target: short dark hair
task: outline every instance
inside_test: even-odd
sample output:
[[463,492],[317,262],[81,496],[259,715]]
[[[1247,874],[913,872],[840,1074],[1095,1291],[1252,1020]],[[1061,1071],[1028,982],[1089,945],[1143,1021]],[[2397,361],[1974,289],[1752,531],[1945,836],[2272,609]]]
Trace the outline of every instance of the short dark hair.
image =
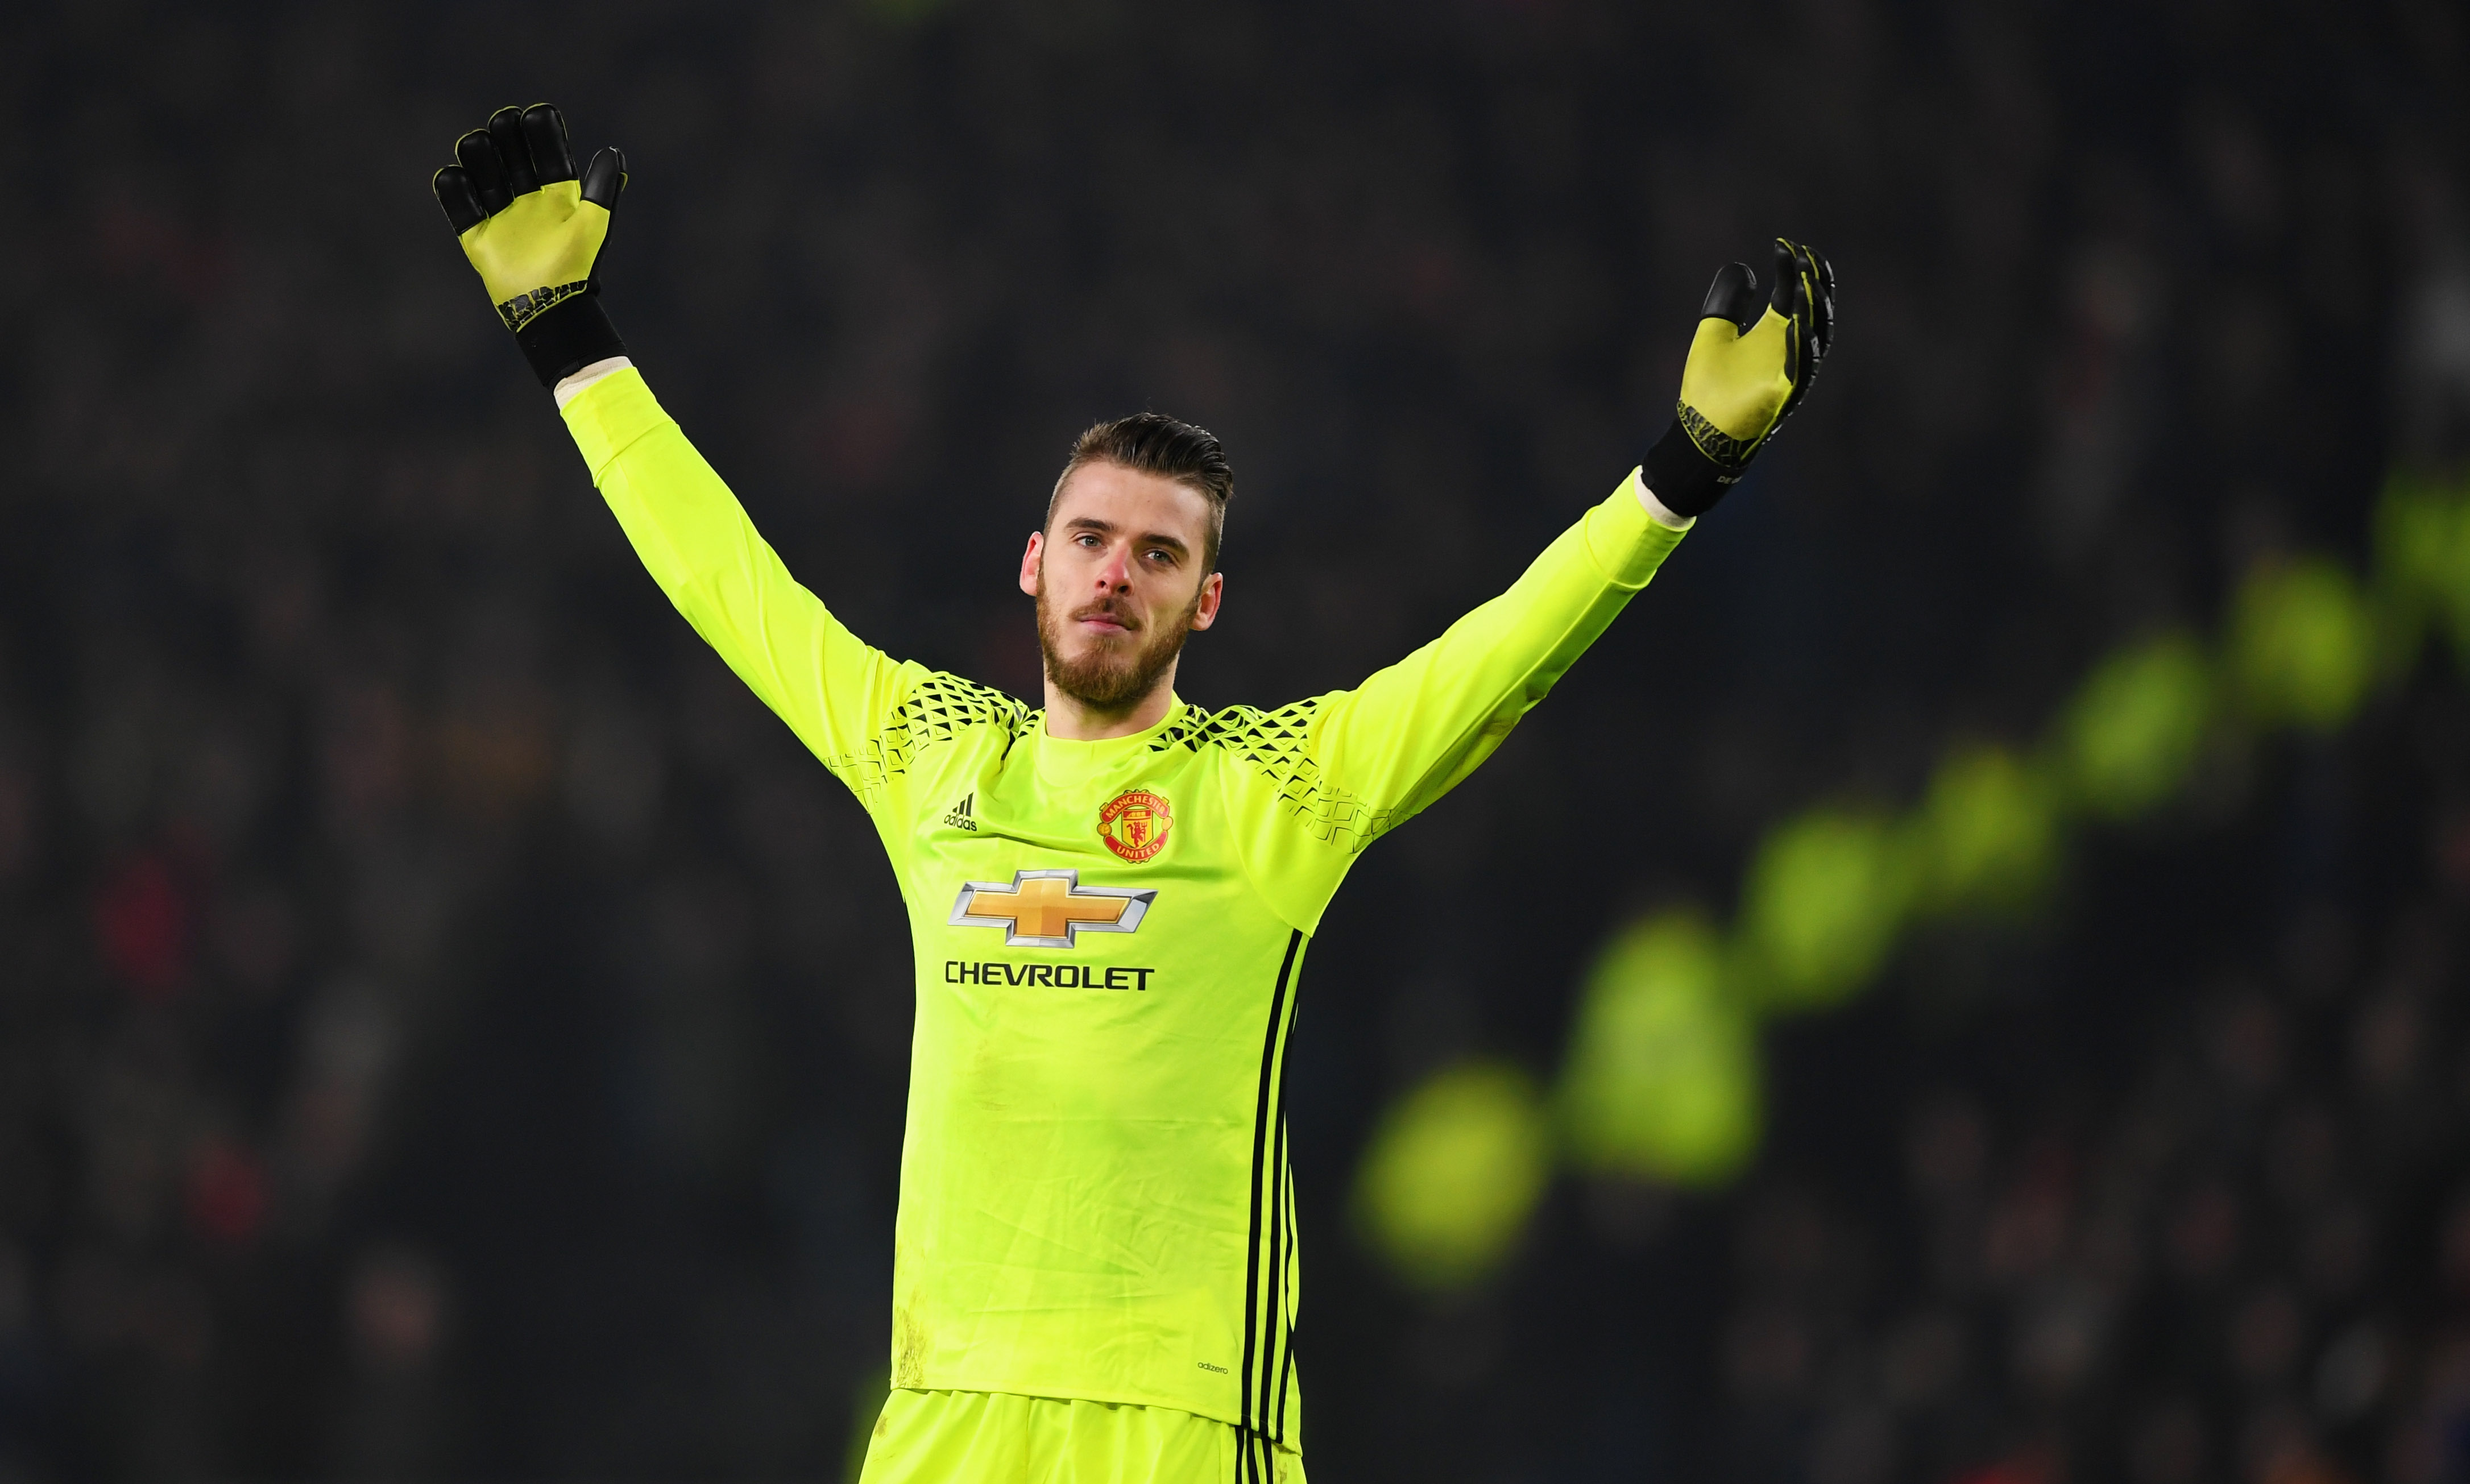
[[1160,413],[1146,411],[1090,426],[1075,439],[1051,497],[1045,523],[1051,528],[1057,499],[1071,475],[1085,464],[1103,462],[1174,480],[1203,496],[1211,505],[1201,568],[1214,572],[1223,537],[1226,506],[1234,492],[1234,475],[1220,441],[1204,429]]

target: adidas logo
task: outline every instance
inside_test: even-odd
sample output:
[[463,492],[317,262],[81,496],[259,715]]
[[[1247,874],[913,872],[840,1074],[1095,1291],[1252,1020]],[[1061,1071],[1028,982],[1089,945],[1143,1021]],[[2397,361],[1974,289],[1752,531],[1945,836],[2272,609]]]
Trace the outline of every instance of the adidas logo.
[[978,826],[972,816],[974,792],[966,796],[944,816],[942,823],[945,825],[974,832]]

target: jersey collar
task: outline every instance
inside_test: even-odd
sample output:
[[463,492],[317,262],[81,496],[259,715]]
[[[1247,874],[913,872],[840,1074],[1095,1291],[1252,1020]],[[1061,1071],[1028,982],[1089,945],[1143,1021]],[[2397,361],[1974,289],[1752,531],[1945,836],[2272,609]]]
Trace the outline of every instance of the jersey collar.
[[1042,710],[1033,714],[1033,733],[1037,742],[1037,773],[1041,782],[1069,787],[1106,775],[1148,753],[1155,739],[1186,715],[1187,705],[1172,693],[1168,709],[1158,723],[1138,733],[1094,741],[1055,738],[1045,728],[1046,713]]

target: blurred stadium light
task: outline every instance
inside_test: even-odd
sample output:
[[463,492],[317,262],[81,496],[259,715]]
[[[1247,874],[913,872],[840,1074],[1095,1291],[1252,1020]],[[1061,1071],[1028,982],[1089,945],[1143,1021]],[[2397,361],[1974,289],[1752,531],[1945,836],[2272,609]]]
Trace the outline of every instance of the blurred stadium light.
[[1702,913],[1672,910],[1635,923],[1607,943],[1582,992],[1568,1065],[1559,1088],[1560,1109],[1570,1156],[1586,1170],[1693,1186],[1718,1185],[1736,1174],[1757,1148],[1759,1114],[1759,1066],[1753,1015],[1733,987],[1727,946]]
[[2436,479],[2399,476],[2390,482],[2378,507],[2374,537],[2379,580],[2375,594],[2383,624],[2383,646],[2388,673],[2408,669],[2432,628],[2450,638],[2456,658],[2470,671],[2470,503],[2458,488]]
[[1895,940],[1911,901],[1911,865],[1904,835],[1881,815],[1820,807],[1771,831],[1753,859],[1743,895],[1744,990],[1756,1007],[1770,1013],[1823,1008],[1854,992],[1875,974]]
[[1526,1073],[1502,1063],[1476,1062],[1451,1066],[1424,1082],[1391,1108],[1371,1141],[1358,1185],[1358,1222],[1403,1278],[1418,1287],[1446,1289],[1463,1287],[1492,1270],[1514,1243],[1550,1178],[1552,1140],[1540,1099]]
[[2097,663],[2062,716],[2056,743],[2073,800],[2095,817],[2116,821],[2134,818],[2176,792],[2197,761],[2210,718],[2213,684],[2201,649],[2191,638],[2175,632],[2132,646]]
[[1917,908],[1926,913],[2020,910],[2036,900],[2057,863],[2058,800],[2046,768],[1999,746],[1978,746],[1952,751],[1936,771],[1923,801],[1911,822],[1910,849]]
[[2258,563],[2239,591],[2230,638],[2230,660],[2242,700],[2253,720],[2263,726],[2287,725],[2313,730],[2329,730],[2350,720],[2365,691],[2374,664],[2374,635],[2355,582],[2346,571],[2327,559],[2316,557],[2291,563],[2269,560]]

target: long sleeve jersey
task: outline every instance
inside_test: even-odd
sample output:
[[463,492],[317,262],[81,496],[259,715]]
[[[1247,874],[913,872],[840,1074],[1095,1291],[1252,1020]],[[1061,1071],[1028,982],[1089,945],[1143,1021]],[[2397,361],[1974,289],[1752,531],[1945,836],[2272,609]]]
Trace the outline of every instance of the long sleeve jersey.
[[563,410],[594,480],[650,573],[684,616],[866,808],[895,866],[916,955],[916,1012],[897,1227],[892,1380],[897,1388],[988,1391],[1175,1407],[1300,1448],[1300,1399],[1292,1354],[1299,1268],[1283,1103],[1286,1053],[1306,949],[1328,902],[1363,847],[1441,796],[1485,758],[1652,574],[1682,534],[1646,518],[1633,475],[1546,549],[1513,586],[1363,684],[1267,710],[1242,706],[1206,713],[1179,702],[1141,734],[1084,742],[1050,735],[1042,713],[999,691],[888,656],[856,638],[787,569],[636,372],[628,368],[586,386]]

